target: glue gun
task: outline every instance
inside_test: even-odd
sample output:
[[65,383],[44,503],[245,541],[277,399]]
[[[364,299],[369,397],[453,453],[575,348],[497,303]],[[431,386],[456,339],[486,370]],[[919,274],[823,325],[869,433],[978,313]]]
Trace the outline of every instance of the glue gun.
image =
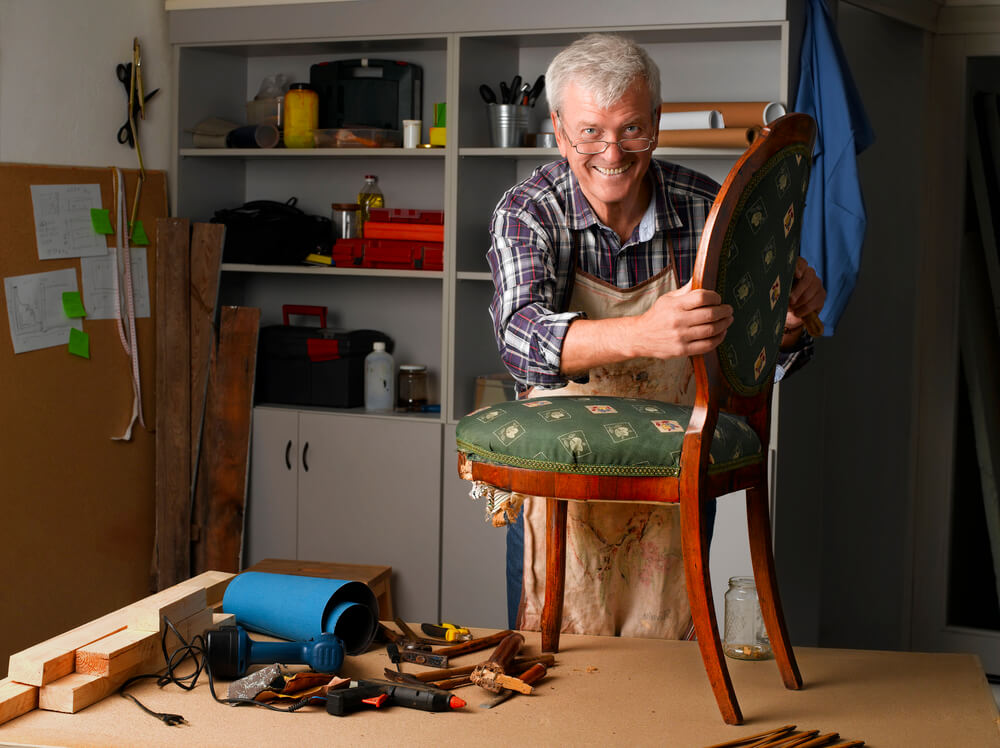
[[330,690],[327,696],[327,713],[337,716],[344,716],[369,706],[376,708],[392,705],[397,705],[427,711],[446,711],[463,708],[466,704],[464,700],[447,692],[435,688],[373,680],[353,681],[350,688],[339,690]]
[[322,633],[318,638],[307,641],[283,642],[263,642],[250,639],[245,629],[239,626],[226,626],[207,633],[206,647],[209,666],[214,677],[231,680],[243,676],[251,664],[306,664],[317,672],[334,673],[342,666],[344,655],[343,644],[339,638],[332,633]]

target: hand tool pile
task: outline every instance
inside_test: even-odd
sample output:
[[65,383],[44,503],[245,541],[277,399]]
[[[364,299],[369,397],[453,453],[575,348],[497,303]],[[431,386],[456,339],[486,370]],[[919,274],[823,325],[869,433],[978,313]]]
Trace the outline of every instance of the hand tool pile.
[[[386,642],[387,653],[395,668],[385,668],[384,675],[388,681],[405,684],[430,686],[443,690],[451,690],[475,684],[488,692],[489,697],[480,707],[491,708],[509,699],[517,693],[529,694],[533,692],[533,686],[547,674],[547,668],[555,664],[554,655],[520,656],[525,640],[521,634],[508,630],[475,639],[467,630],[445,624],[440,627],[422,624],[422,632],[434,636],[420,636],[398,617],[394,621],[399,633],[380,623],[379,634]],[[475,664],[454,666],[451,659],[492,648],[493,650],[486,660]],[[403,662],[434,668],[417,673],[403,672]],[[443,643],[457,640],[457,644],[439,646]]]

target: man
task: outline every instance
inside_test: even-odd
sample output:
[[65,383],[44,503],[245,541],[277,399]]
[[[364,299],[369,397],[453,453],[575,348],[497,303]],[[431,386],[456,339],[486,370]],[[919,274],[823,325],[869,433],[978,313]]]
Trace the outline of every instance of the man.
[[[544,78],[561,161],[544,166],[503,196],[491,221],[492,244],[488,256],[496,289],[490,310],[501,355],[522,396],[609,394],[691,403],[694,392],[689,356],[708,352],[720,344],[734,317],[715,292],[689,287],[699,240],[719,185],[709,178],[680,166],[654,160],[661,101],[659,71],[643,48],[620,36],[592,34],[569,46],[554,58]],[[563,630],[571,633],[616,634],[677,638],[687,633],[690,619],[684,587],[677,507],[575,503],[570,504]],[[537,629],[544,586],[544,502],[528,497],[521,517],[507,537],[512,626]],[[810,358],[812,340],[803,332],[804,317],[822,308],[826,293],[815,272],[800,258],[785,326],[778,377]]]

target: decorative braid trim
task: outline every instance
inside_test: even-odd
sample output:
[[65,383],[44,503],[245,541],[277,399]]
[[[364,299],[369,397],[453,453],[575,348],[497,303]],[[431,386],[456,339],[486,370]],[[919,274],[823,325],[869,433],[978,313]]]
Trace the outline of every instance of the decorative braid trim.
[[[585,475],[595,475],[625,477],[679,477],[681,468],[672,466],[640,465],[629,466],[613,465],[596,465],[557,463],[510,455],[502,455],[463,441],[457,440],[459,450],[480,458],[483,462],[526,469]],[[760,462],[763,457],[759,454],[746,456],[727,462],[709,465],[708,474],[723,473]]]

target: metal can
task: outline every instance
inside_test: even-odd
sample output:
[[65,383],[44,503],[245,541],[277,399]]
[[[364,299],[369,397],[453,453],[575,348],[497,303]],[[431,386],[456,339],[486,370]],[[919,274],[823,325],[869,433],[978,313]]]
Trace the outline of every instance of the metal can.
[[286,148],[310,148],[314,146],[314,132],[318,127],[318,94],[306,83],[292,83],[284,96],[284,121],[283,140]]

